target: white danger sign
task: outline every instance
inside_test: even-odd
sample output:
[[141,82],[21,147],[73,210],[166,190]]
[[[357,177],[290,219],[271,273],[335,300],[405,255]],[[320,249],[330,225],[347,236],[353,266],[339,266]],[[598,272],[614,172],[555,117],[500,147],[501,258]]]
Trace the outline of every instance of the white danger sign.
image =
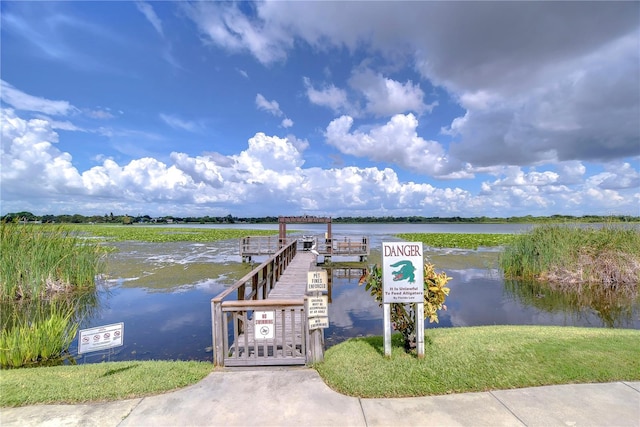
[[274,328],[275,311],[254,311],[254,335],[255,339],[274,339]]
[[308,272],[307,292],[311,292],[328,291],[328,277],[326,269],[321,271],[314,271]]
[[114,347],[122,346],[124,337],[124,322],[113,324],[87,329],[81,330],[80,329],[78,339],[78,354],[108,349]]
[[382,242],[383,256],[383,303],[406,303],[423,302],[424,294],[423,246],[421,242]]

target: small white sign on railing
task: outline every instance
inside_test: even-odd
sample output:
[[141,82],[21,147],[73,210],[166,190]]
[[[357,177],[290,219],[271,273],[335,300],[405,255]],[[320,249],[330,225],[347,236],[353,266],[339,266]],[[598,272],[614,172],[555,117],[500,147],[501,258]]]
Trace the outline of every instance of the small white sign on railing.
[[79,331],[78,344],[78,354],[80,354],[108,349],[115,347],[122,346],[124,338],[124,322],[113,324],[86,329]]
[[275,311],[254,311],[254,335],[255,339],[274,339],[274,327]]

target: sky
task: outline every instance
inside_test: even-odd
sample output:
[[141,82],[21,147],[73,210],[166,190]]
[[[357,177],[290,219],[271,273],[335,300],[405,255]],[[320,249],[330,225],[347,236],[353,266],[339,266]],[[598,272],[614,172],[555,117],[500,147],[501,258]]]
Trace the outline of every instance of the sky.
[[493,217],[564,215],[640,215],[640,2],[303,2],[69,1],[0,2],[1,149],[0,192],[1,213],[28,211],[37,214],[219,216],[257,217],[283,215]]

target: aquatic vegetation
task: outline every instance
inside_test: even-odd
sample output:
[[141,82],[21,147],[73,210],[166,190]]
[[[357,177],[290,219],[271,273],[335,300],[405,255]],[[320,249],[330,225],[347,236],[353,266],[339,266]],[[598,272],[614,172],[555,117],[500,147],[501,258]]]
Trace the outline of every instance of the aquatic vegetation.
[[504,250],[499,262],[506,278],[535,280],[546,283],[555,289],[580,292],[583,286],[589,287],[596,286],[602,291],[631,294],[636,294],[640,276],[640,231],[609,225],[599,228],[584,228],[556,225],[539,226],[525,234],[520,235]]
[[279,230],[248,230],[228,228],[198,228],[155,226],[125,225],[69,225],[68,228],[87,235],[97,237],[102,237],[110,241],[136,241],[160,243],[185,241],[192,242],[210,242],[222,240],[237,239],[249,236],[260,236],[277,235]]
[[482,246],[486,247],[501,246],[510,243],[513,239],[515,235],[507,234],[462,233],[402,233],[395,236],[407,241],[416,241],[423,242],[426,246],[444,248],[477,249]]
[[5,300],[25,299],[51,296],[56,293],[65,292],[81,289],[91,289],[95,287],[95,276],[102,271],[105,252],[98,242],[80,237],[69,228],[58,225],[2,223],[0,225],[0,299]]
[[69,348],[77,332],[79,325],[75,318],[76,314],[76,307],[72,304],[66,304],[62,302],[37,302],[30,303],[31,307],[23,308],[23,310],[10,310],[8,317],[3,309],[2,329],[0,333],[0,367],[4,368],[13,367],[19,367],[60,358],[61,354]]

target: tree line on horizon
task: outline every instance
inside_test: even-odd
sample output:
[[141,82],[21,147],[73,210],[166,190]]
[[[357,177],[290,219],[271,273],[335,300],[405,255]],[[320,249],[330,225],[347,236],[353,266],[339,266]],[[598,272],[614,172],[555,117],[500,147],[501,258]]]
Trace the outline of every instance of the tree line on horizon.
[[[134,216],[109,213],[108,214],[87,216],[79,214],[43,215],[39,216],[26,211],[13,213],[8,213],[2,217],[2,221],[7,222],[49,223],[100,224],[176,224],[243,224],[278,223],[278,216],[250,217],[239,217],[230,215],[222,216],[185,217],[171,216],[152,217],[148,215],[142,215]],[[640,216],[622,215],[585,215],[581,216],[565,215],[537,216],[525,216],[497,217],[460,217],[390,216],[336,217],[332,218],[332,223],[490,223],[533,223],[556,222],[580,222],[587,223],[610,222],[640,222]]]

